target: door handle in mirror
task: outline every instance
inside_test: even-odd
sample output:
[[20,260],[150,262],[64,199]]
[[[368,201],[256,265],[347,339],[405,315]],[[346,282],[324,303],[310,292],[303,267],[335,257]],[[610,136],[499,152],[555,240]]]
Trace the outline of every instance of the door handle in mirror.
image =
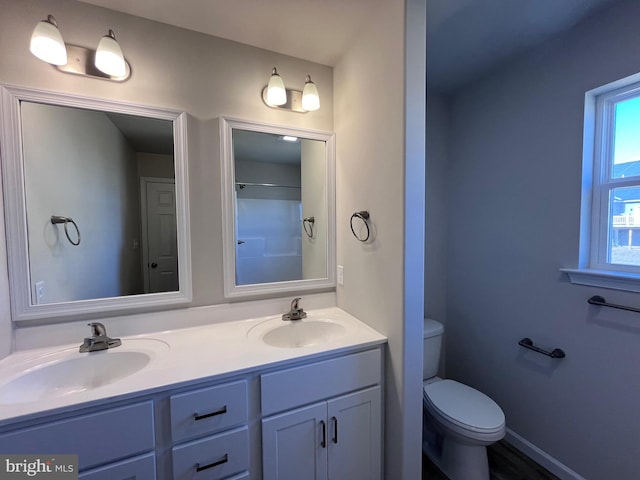
[[154,261],[151,265],[151,268],[155,269],[156,267],[157,269],[158,264],[155,262]]

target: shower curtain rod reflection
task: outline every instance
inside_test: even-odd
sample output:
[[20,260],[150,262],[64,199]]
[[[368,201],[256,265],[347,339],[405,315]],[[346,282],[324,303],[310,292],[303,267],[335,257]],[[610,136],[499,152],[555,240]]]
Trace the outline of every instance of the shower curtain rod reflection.
[[301,186],[289,185],[285,185],[269,183],[262,183],[240,182],[236,182],[236,185],[241,189],[243,189],[248,186],[270,187],[291,188],[301,189]]

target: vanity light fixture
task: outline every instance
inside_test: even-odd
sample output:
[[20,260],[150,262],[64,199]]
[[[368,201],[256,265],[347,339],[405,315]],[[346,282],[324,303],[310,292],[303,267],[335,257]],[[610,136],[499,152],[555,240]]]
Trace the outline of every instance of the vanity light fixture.
[[279,106],[284,105],[287,101],[287,95],[283,80],[281,76],[277,72],[276,68],[274,67],[270,78],[267,87],[267,101],[270,106]]
[[114,31],[110,29],[107,35],[103,36],[98,45],[95,55],[95,66],[101,71],[113,77],[123,77],[126,73],[126,66],[122,50],[115,38]]
[[31,37],[30,46],[31,53],[41,60],[54,65],[63,65],[67,63],[67,51],[56,21],[52,15],[48,15],[47,19],[39,22],[34,29]]
[[274,66],[267,86],[263,88],[262,94],[263,102],[268,106],[275,109],[281,109],[301,113],[318,110],[320,107],[320,101],[317,87],[311,79],[310,75],[306,75],[305,85],[303,91],[290,89],[285,88],[284,82]]
[[288,142],[296,142],[298,141],[298,137],[285,135],[281,137],[282,140]]
[[49,14],[47,19],[40,21],[36,26],[31,37],[30,50],[37,58],[53,65],[61,72],[121,82],[129,78],[131,71],[129,64],[124,58],[121,47],[116,40],[112,29],[100,40],[96,51],[83,47],[65,44],[59,30],[55,18]]
[[316,85],[311,80],[310,74],[306,76],[305,84],[302,95],[302,108],[307,111],[314,111],[320,109],[320,103],[318,91]]

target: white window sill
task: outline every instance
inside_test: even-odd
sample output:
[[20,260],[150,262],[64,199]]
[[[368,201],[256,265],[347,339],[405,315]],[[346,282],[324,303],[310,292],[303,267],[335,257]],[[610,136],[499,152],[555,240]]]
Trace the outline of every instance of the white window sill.
[[640,293],[640,274],[618,272],[603,270],[562,268],[559,270],[567,274],[571,283],[574,284],[592,286]]

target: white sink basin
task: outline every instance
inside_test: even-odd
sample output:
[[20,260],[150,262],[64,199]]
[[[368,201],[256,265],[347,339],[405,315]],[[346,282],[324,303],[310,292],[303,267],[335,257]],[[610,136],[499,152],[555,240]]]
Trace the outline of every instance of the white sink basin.
[[113,383],[130,376],[142,370],[158,355],[169,350],[168,344],[158,340],[146,338],[144,339],[123,339],[122,346],[102,351],[87,353],[79,353],[77,347],[59,351],[32,359],[25,364],[21,370],[0,386],[0,404],[7,404],[39,401],[46,398],[63,396],[94,389]]
[[274,319],[260,324],[250,332],[250,336],[257,336],[264,343],[273,347],[286,348],[300,348],[326,344],[338,339],[345,335],[347,332],[346,328],[338,323],[324,319],[306,319],[295,321],[283,321],[280,319]]

